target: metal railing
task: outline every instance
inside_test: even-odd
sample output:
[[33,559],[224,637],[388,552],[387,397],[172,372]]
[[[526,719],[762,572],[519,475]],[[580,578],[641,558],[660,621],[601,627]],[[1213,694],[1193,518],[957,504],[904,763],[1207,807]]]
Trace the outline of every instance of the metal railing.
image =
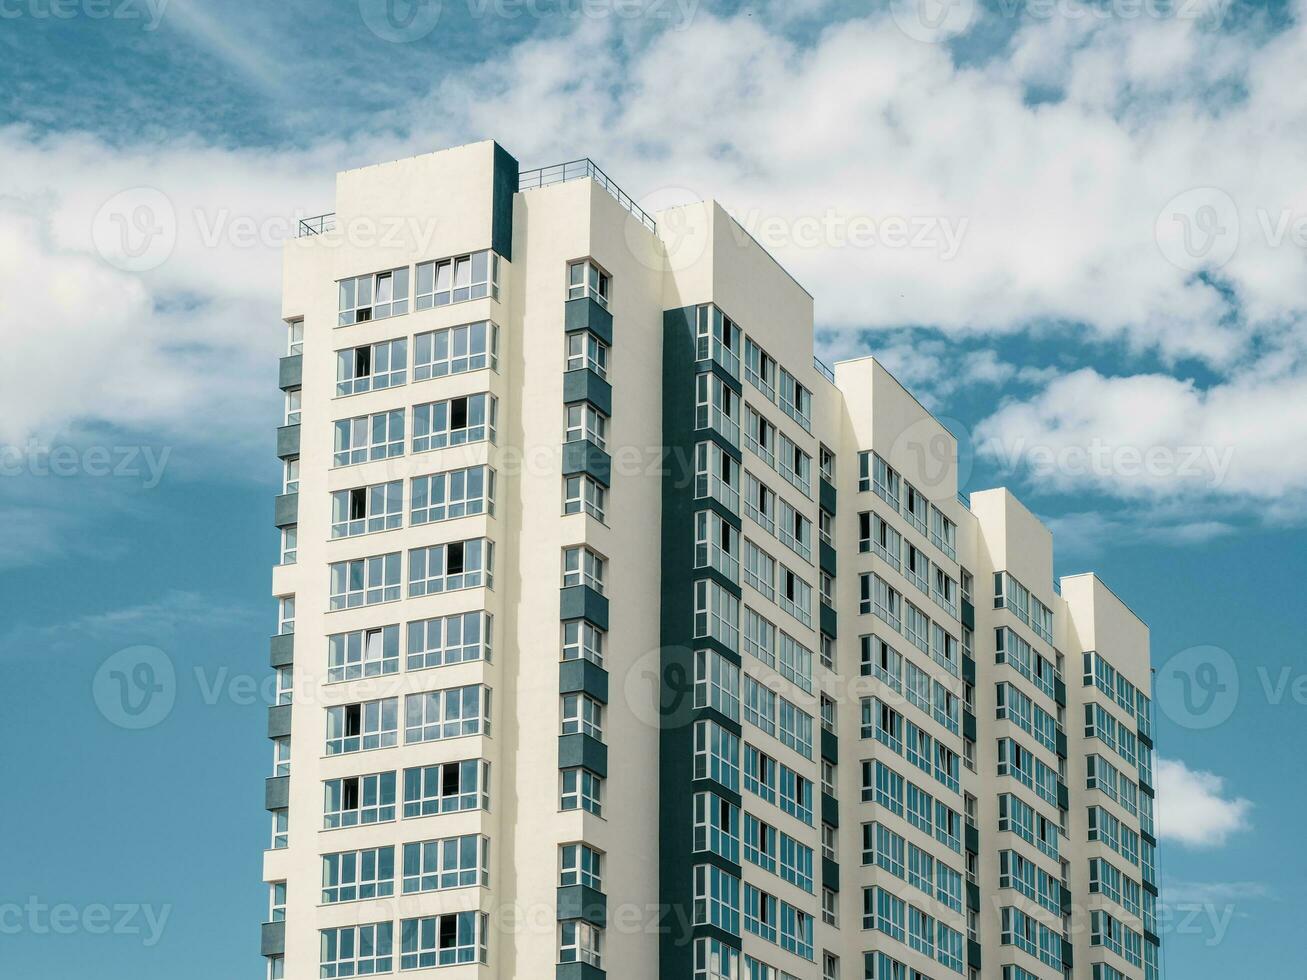
[[959,490],[957,493],[957,499],[965,508],[970,509],[970,504],[968,495]]
[[826,380],[833,384],[835,383],[835,377],[832,369],[814,355],[813,361],[814,367]]
[[622,206],[638,219],[652,232],[656,232],[656,225],[653,219],[644,211],[599,168],[588,157],[523,172],[519,175],[519,192],[579,179],[592,179],[611,194]]
[[336,213],[326,213],[321,215],[301,219],[298,225],[296,237],[304,237],[323,234],[334,230],[336,221]]

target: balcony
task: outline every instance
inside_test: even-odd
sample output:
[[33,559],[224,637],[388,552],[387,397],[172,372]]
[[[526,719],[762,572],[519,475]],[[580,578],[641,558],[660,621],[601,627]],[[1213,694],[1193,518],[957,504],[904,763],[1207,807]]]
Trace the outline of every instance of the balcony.
[[652,232],[656,232],[656,223],[599,168],[588,158],[575,160],[522,172],[519,176],[519,192],[548,186],[574,180],[591,179],[613,196],[623,208],[627,210]]
[[301,219],[298,223],[296,237],[300,238],[320,235],[334,230],[336,225],[336,215],[334,212]]

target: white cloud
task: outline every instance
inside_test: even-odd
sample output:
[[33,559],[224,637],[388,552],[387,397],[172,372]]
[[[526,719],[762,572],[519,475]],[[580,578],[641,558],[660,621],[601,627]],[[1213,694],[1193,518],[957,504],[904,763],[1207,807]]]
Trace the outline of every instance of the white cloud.
[[1196,849],[1222,846],[1231,835],[1251,828],[1250,817],[1253,805],[1248,799],[1228,796],[1223,778],[1209,772],[1190,769],[1180,760],[1158,759],[1156,767],[1157,787],[1157,826],[1160,839]]
[[1029,400],[1009,402],[976,428],[978,449],[1010,471],[1026,471],[1041,488],[1063,490],[1098,489],[1128,500],[1157,501],[1202,497],[1243,501],[1263,509],[1267,501],[1276,504],[1272,516],[1287,516],[1294,502],[1307,493],[1307,455],[1300,450],[1307,441],[1307,367],[1284,371],[1260,365],[1256,370],[1242,371],[1204,390],[1194,383],[1159,374],[1105,377],[1088,368],[1057,378]]
[[[1028,424],[1039,437],[1065,443],[1097,434],[1146,445],[1203,442],[1237,447],[1228,482],[1215,491],[1269,497],[1307,482],[1283,448],[1300,444],[1306,375],[1298,363],[1302,248],[1267,243],[1255,212],[1307,214],[1307,194],[1293,176],[1307,152],[1307,131],[1278,123],[1307,111],[1307,88],[1284,85],[1307,53],[1307,31],[1297,25],[1268,41],[1254,31],[1215,33],[1185,19],[1070,23],[1064,16],[1029,22],[1015,34],[1010,57],[959,68],[945,46],[909,43],[885,13],[835,24],[803,45],[753,16],[721,20],[699,10],[688,29],[654,35],[583,17],[569,34],[525,41],[445,78],[384,117],[409,121],[410,132],[366,131],[347,144],[325,141],[300,149],[264,150],[212,146],[182,136],[165,144],[126,141],[114,146],[75,132],[40,137],[22,126],[0,129],[8,181],[0,224],[0,283],[16,322],[41,325],[17,337],[20,356],[5,358],[0,441],[47,434],[86,420],[194,433],[189,414],[203,408],[206,438],[225,446],[268,437],[272,361],[280,345],[275,221],[330,208],[333,171],[486,136],[498,137],[529,166],[589,153],[636,197],[672,187],[719,199],[748,220],[778,219],[783,233],[768,245],[814,295],[823,326],[880,330],[932,324],[949,336],[1009,333],[1065,322],[1068,339],[1114,339],[1130,351],[1203,359],[1232,378],[1208,393],[1161,375],[1114,380],[1077,414],[1066,409],[1066,396],[1102,387],[1079,374],[1056,380],[1029,407],[1013,406],[990,421],[1001,436]],[[1157,216],[1176,192],[1209,184],[1225,189],[1240,208],[1241,244],[1220,274],[1226,291],[1168,262],[1153,237]],[[92,250],[91,221],[105,199],[138,185],[159,188],[176,211],[178,238],[171,259],[139,276],[108,267]],[[898,247],[884,238],[886,219],[966,223],[959,254],[946,261],[929,233],[923,247]],[[989,386],[1045,382],[1048,373],[980,355],[958,379]],[[885,352],[907,377],[953,377],[947,357],[901,345]],[[860,219],[872,220],[882,236],[863,248],[836,241]],[[243,247],[231,233],[238,217],[265,229],[262,242]],[[1249,350],[1284,352],[1276,374],[1249,364]],[[1061,101],[1033,104],[1027,97],[1032,83],[1061,90]],[[1066,412],[1056,431],[1041,423],[1042,408]],[[820,219],[815,242],[798,235],[802,219]],[[1103,488],[1133,494],[1139,483],[1103,480]],[[1242,94],[1213,98],[1214,78]],[[223,39],[191,22],[213,44]],[[1174,484],[1143,481],[1152,492]]]

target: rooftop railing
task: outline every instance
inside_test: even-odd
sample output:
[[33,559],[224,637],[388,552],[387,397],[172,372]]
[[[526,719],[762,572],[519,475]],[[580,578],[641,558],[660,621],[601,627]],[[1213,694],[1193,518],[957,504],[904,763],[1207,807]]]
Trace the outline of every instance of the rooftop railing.
[[638,219],[652,232],[656,232],[656,225],[653,219],[644,211],[599,168],[588,157],[523,172],[519,176],[519,192],[579,179],[592,179],[611,194],[622,206]]
[[334,230],[336,221],[336,213],[326,213],[321,215],[301,219],[298,225],[296,238],[322,234]]
[[815,369],[828,381],[833,384],[835,383],[835,378],[833,370],[822,361],[814,355],[813,361]]

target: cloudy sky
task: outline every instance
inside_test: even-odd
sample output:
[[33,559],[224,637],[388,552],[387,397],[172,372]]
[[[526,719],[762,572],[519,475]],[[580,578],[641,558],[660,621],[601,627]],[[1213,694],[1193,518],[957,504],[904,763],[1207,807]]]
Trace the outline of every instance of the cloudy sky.
[[[278,245],[299,218],[330,210],[336,170],[495,137],[527,167],[589,155],[647,208],[715,196],[815,295],[822,357],[876,354],[960,435],[969,489],[1011,485],[1057,533],[1059,574],[1097,568],[1152,627],[1158,679],[1164,952],[1169,978],[1288,974],[1283,937],[1296,922],[1303,789],[1283,769],[1302,732],[1300,592],[1307,565],[1307,185],[1300,177],[1307,154],[1307,6],[1212,0],[987,0],[714,4],[692,0],[442,0],[389,16],[385,0],[330,3],[166,0],[10,0],[0,5],[0,283],[6,355],[0,360],[0,574],[8,601],[0,644],[19,803],[0,814],[9,901],[134,904],[172,911],[155,944],[141,932],[102,936],[86,925],[63,937],[29,927],[6,945],[19,962],[151,976],[184,963],[186,976],[223,977],[260,969],[254,927],[263,912],[260,708],[234,681],[264,675],[274,485],[275,361],[281,349]],[[139,644],[159,647],[177,674],[177,710],[149,731],[122,731],[95,710],[91,677],[112,652]],[[1181,681],[1218,676],[1207,711],[1194,713]],[[243,841],[244,865],[204,841],[214,830]],[[152,246],[139,254],[120,245],[147,231]]]

